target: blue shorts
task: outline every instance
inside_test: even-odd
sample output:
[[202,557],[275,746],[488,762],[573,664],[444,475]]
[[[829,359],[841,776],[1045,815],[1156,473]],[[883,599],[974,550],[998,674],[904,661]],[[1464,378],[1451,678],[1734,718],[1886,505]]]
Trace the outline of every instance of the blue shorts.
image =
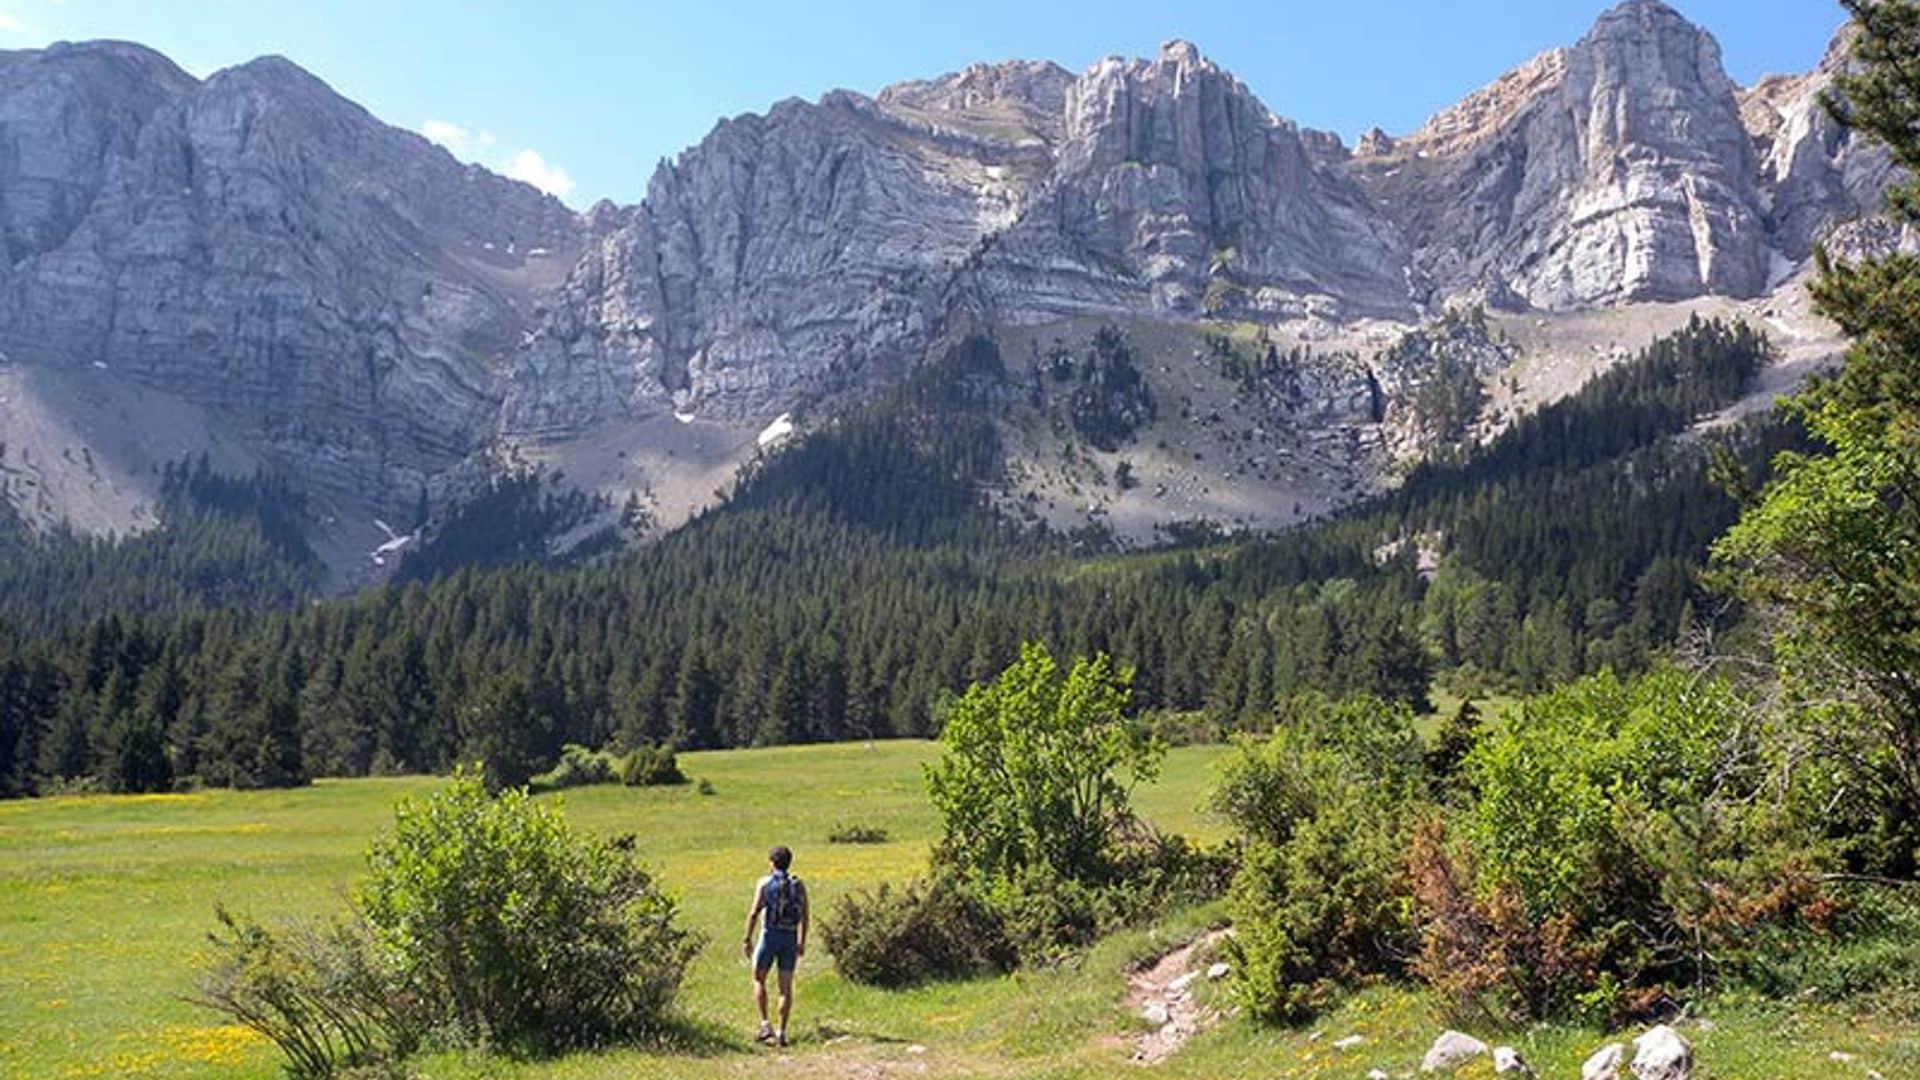
[[759,944],[753,956],[753,967],[756,973],[763,973],[776,964],[782,973],[791,973],[796,968],[798,956],[798,931],[767,928],[762,931]]

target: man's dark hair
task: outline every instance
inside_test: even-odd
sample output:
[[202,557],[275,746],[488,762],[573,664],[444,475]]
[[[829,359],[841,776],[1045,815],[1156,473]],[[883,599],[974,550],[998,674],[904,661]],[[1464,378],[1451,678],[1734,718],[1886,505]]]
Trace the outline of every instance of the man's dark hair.
[[793,853],[785,846],[775,846],[769,853],[769,859],[775,869],[784,872],[790,868]]

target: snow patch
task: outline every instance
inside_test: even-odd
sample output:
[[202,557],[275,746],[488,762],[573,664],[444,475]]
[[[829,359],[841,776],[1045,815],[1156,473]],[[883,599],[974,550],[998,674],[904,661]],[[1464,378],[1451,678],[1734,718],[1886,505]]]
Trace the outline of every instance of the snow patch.
[[769,424],[757,437],[757,445],[763,449],[774,445],[792,436],[795,430],[790,413],[783,413]]
[[398,534],[385,521],[376,518],[373,523],[389,538],[371,552],[369,557],[376,566],[385,566],[389,557],[400,551],[417,539],[418,533]]

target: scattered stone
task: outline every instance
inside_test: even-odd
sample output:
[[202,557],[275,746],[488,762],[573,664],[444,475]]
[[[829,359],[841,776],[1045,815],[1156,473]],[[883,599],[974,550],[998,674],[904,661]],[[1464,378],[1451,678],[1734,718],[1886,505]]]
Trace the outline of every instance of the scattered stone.
[[1423,1058],[1421,1066],[1421,1072],[1433,1072],[1446,1069],[1453,1069],[1470,1060],[1489,1053],[1487,1044],[1469,1035],[1450,1029],[1437,1038]]
[[1693,1064],[1691,1044],[1676,1031],[1667,1025],[1659,1025],[1633,1039],[1635,1053],[1631,1066],[1632,1074],[1639,1080],[1689,1080]]
[[1373,1068],[1367,1074],[1367,1080],[1391,1080],[1390,1075],[1385,1071],[1378,1068]]
[[1522,1076],[1533,1076],[1533,1070],[1516,1049],[1508,1046],[1499,1046],[1492,1051],[1495,1073]]
[[1164,1003],[1154,1002],[1147,1005],[1142,1012],[1143,1019],[1150,1025],[1156,1027],[1161,1027],[1167,1024],[1170,1018],[1170,1011]]
[[906,1047],[906,1052],[911,1055],[920,1055],[925,1054],[927,1049],[924,1045],[918,1044],[913,1044]]
[[1206,972],[1206,977],[1211,981],[1216,981],[1225,977],[1232,970],[1227,962],[1216,962],[1209,966]]
[[1829,1060],[1838,1064],[1850,1064],[1857,1060],[1857,1056],[1851,1053],[1839,1050],[1835,1050],[1829,1053]]
[[1613,1043],[1603,1047],[1588,1058],[1582,1068],[1581,1080],[1616,1080],[1625,1059],[1625,1045],[1618,1043]]
[[1334,1049],[1342,1051],[1352,1049],[1360,1045],[1365,1041],[1363,1036],[1356,1033],[1337,1040],[1331,1044]]
[[1181,976],[1168,985],[1168,992],[1173,994],[1184,993],[1198,977],[1198,972],[1190,972]]

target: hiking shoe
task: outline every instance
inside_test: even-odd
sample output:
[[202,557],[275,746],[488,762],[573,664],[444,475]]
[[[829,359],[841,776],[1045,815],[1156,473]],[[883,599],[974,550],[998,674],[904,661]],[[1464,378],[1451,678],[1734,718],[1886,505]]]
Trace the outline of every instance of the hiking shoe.
[[775,1037],[775,1046],[783,1050],[789,1046],[788,1040],[786,1035],[783,1031]]
[[770,1025],[763,1022],[759,1027],[755,1039],[756,1042],[767,1042],[773,1039],[774,1033]]

